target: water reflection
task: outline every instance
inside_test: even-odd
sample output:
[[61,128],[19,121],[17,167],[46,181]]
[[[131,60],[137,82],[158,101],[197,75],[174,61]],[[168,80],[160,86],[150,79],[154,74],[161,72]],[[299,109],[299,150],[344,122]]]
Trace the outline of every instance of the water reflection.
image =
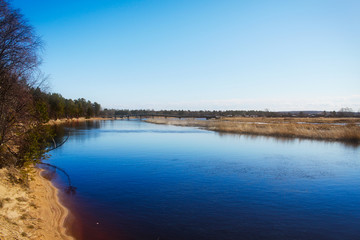
[[79,130],[86,130],[97,129],[101,127],[101,123],[105,122],[103,121],[105,120],[96,120],[94,121],[74,121],[61,125],[69,128],[75,128]]
[[[103,120],[99,120],[97,121],[82,121],[76,122],[76,121],[63,124],[55,125],[52,126],[52,130],[54,133],[54,140],[58,143],[62,143],[67,139],[65,138],[70,137],[74,140],[75,140],[79,142],[83,142],[87,139],[83,137],[83,135],[88,133],[86,132],[92,130],[96,129],[100,129],[102,124]],[[97,136],[96,134],[92,134],[90,135],[96,138]],[[76,129],[79,131],[72,131],[72,129]]]

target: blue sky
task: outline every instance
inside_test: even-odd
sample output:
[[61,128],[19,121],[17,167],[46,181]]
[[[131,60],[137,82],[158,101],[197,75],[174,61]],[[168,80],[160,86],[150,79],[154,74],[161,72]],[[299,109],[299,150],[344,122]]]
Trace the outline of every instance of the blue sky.
[[251,109],[262,110],[266,108],[272,110],[338,110],[342,107],[350,107],[357,112],[360,108],[360,0],[307,0],[289,1],[253,0],[249,1],[231,0],[218,1],[208,0],[159,1],[143,0],[61,0],[45,1],[12,0],[12,5],[20,9],[42,38],[45,44],[41,69],[50,76],[49,83],[52,92],[57,92],[68,98],[82,97],[101,103],[103,107],[142,109]]

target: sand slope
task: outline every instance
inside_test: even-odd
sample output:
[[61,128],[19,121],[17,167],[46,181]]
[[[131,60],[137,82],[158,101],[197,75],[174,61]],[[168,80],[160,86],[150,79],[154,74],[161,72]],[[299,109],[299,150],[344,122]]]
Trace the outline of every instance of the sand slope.
[[64,223],[68,210],[61,205],[57,196],[58,190],[52,186],[51,182],[40,176],[40,170],[34,170],[31,174],[33,179],[30,183],[30,187],[28,189],[20,186],[11,184],[6,177],[7,173],[7,169],[0,169],[0,240],[27,239],[55,240],[60,239],[69,240],[74,238],[67,235]]

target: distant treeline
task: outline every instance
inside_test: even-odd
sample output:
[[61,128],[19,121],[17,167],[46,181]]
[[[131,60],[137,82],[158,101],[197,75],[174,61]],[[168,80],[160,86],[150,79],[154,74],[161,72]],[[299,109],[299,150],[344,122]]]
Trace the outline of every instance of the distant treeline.
[[208,118],[231,117],[360,117],[360,113],[353,112],[350,108],[344,108],[338,111],[300,111],[278,112],[265,111],[247,110],[238,110],[216,111],[206,111],[174,110],[162,110],[158,111],[152,110],[131,110],[125,109],[121,110],[111,109],[104,109],[101,113],[102,116],[107,117],[126,117],[130,116],[143,117],[153,116],[172,117],[176,117],[183,118],[187,117],[194,118]]
[[32,96],[36,106],[45,112],[41,113],[45,115],[46,120],[52,119],[65,118],[75,118],[84,117],[89,118],[99,116],[101,108],[101,105],[96,102],[93,103],[83,98],[76,99],[76,100],[69,99],[63,98],[60,94],[56,93],[46,93],[42,91],[38,88],[31,90]]

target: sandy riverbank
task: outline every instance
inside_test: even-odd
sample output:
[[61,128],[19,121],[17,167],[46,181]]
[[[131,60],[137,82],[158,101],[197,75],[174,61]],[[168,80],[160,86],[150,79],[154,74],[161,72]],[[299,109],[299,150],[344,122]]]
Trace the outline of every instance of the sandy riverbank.
[[30,181],[28,189],[18,184],[11,183],[8,178],[8,170],[0,168],[0,240],[13,240],[17,239],[22,240],[28,239],[47,240],[70,240],[75,239],[67,234],[64,225],[65,220],[68,214],[68,210],[59,202],[58,191],[51,183],[40,175],[40,169],[32,169],[30,175],[33,180]]
[[48,120],[50,121],[46,123],[50,125],[61,124],[75,122],[83,122],[87,121],[102,120],[112,120],[115,118],[107,118],[97,117],[89,118],[82,117],[78,118],[65,118],[54,120]]

